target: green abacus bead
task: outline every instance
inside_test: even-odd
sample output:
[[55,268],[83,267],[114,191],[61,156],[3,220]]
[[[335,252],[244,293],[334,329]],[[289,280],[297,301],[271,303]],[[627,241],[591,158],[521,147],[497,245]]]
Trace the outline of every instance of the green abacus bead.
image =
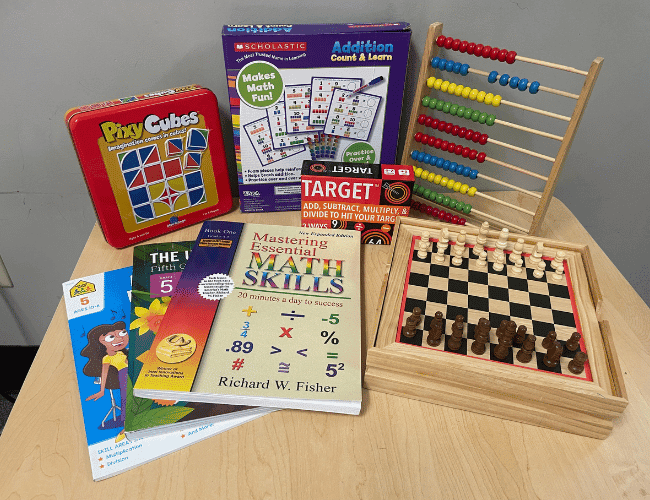
[[464,208],[463,207],[463,212],[466,214],[470,214],[472,208],[471,204],[466,204]]
[[444,206],[449,206],[451,199],[449,196],[445,195],[443,198],[442,203]]
[[436,98],[431,98],[429,102],[428,107],[431,109],[435,109],[438,101]]
[[452,116],[456,116],[457,111],[459,106],[456,104],[452,104],[450,107],[449,112]]
[[471,108],[467,107],[464,112],[464,113],[463,117],[466,119],[471,119],[471,118],[473,111]]
[[416,194],[420,195],[424,190],[425,188],[423,186],[419,185],[415,185],[415,188]]
[[427,106],[428,106],[431,99],[430,96],[424,96],[422,100],[422,105],[426,107]]
[[438,194],[438,193],[432,190],[430,193],[428,198],[432,201],[435,201]]
[[455,209],[457,205],[457,200],[456,200],[452,198],[450,201],[449,206],[451,209]]
[[485,124],[486,123],[487,113],[483,112],[481,112],[478,118],[478,122],[481,124]]
[[443,201],[444,197],[445,196],[439,193],[436,196],[436,200],[435,198],[436,203],[441,204]]
[[444,106],[445,102],[441,100],[438,100],[436,104],[436,108],[438,111],[442,111]]
[[456,116],[460,117],[462,118],[466,109],[465,106],[460,105],[457,109]]
[[475,122],[477,122],[479,118],[480,114],[480,111],[476,110],[474,110],[471,115],[471,120]]
[[495,122],[496,117],[492,114],[490,114],[487,116],[486,123],[488,126],[492,126]]
[[460,211],[464,211],[463,210],[465,206],[465,203],[461,201],[458,201],[456,205],[456,210]]
[[424,189],[423,194],[422,192],[422,197],[427,198],[429,197],[431,190],[429,189]]
[[442,111],[445,113],[449,113],[452,103],[450,102],[445,102],[443,106]]

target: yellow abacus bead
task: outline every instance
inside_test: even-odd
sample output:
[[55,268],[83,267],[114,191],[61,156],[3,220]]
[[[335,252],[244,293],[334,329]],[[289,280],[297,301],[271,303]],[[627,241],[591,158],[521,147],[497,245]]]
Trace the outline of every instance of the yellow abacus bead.
[[417,178],[419,178],[423,170],[421,167],[418,167],[414,169],[414,176]]
[[462,184],[460,181],[456,181],[454,184],[453,188],[456,192],[460,191]]
[[495,107],[497,107],[500,105],[502,97],[499,95],[495,95],[492,101],[492,105]]
[[436,90],[439,90],[441,87],[441,83],[442,85],[443,81],[442,79],[436,79],[433,84],[433,88]]
[[454,93],[456,96],[460,97],[465,87],[462,85],[457,85],[455,90]]
[[450,83],[450,84],[448,87],[447,92],[451,95],[453,95],[455,91],[457,85],[454,83]]
[[430,174],[429,172],[427,179],[429,182],[433,182],[435,178],[436,174],[432,172]]
[[472,90],[470,87],[465,87],[462,92],[462,97],[466,99],[470,97],[469,96]]
[[449,81],[445,81],[441,84],[440,89],[443,92],[447,92],[447,90],[450,84]]
[[475,194],[477,190],[476,187],[470,187],[467,193],[470,197],[473,197]]
[[449,180],[447,177],[443,177],[440,182],[440,184],[442,187],[446,187]]
[[466,194],[469,188],[470,187],[466,184],[463,184],[460,188],[460,193],[462,194]]
[[476,100],[477,96],[479,92],[477,89],[472,89],[469,95],[469,99],[473,101]]
[[486,92],[482,91],[480,91],[477,95],[477,102],[481,103],[484,101],[486,94]]
[[437,174],[434,179],[434,183],[436,184],[440,184],[442,177],[442,175],[441,174]]
[[424,180],[426,180],[428,178],[429,172],[428,170],[423,170],[421,173],[420,177]]
[[436,81],[435,77],[429,77],[426,82],[427,86],[430,88],[432,88],[434,85],[435,79]]
[[492,99],[493,101],[494,95],[491,93],[487,93],[489,94],[486,94],[484,101],[485,104],[488,105],[492,104]]

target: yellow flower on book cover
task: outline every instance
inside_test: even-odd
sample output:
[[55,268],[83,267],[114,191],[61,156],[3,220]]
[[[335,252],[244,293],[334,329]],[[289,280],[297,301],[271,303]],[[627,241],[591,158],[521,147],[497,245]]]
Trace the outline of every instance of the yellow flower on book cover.
[[150,330],[155,333],[157,332],[168,305],[172,297],[161,297],[161,300],[156,299],[151,303],[148,309],[143,307],[135,307],[134,311],[138,318],[132,322],[130,326],[131,330],[138,328],[138,334],[142,335]]

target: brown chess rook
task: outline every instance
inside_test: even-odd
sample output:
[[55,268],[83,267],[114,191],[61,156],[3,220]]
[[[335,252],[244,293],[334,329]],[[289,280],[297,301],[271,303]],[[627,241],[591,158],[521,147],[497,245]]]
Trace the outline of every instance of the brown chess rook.
[[534,349],[535,349],[536,335],[527,335],[522,344],[521,348],[517,354],[517,360],[523,363],[527,363],[531,361]]
[[411,315],[407,318],[406,323],[403,330],[403,335],[408,338],[411,338],[415,336],[417,327],[422,320],[421,315],[422,311],[419,307],[415,307]]
[[443,331],[443,317],[442,312],[439,311],[435,313],[434,317],[431,321],[429,329],[429,334],[427,338],[427,344],[433,347],[437,346],[441,343],[441,339]]
[[581,374],[584,370],[584,366],[587,359],[587,354],[582,351],[578,351],[573,359],[568,363],[568,368],[570,372],[577,375]]
[[526,338],[527,332],[527,327],[524,325],[520,325],[517,330],[515,336],[514,341],[514,345],[518,347],[520,347],[523,343]]
[[477,355],[483,355],[486,349],[486,345],[489,341],[489,334],[491,327],[488,319],[484,318],[480,318],[478,323],[474,331],[474,341],[471,347],[472,352]]
[[544,355],[543,361],[546,366],[550,368],[555,368],[558,364],[563,351],[563,346],[559,341],[555,340],[552,345],[550,345],[545,356]]
[[455,351],[459,350],[462,344],[462,340],[464,323],[464,317],[461,315],[457,315],[455,321],[452,325],[452,331],[451,336],[448,341],[447,346],[450,350]]
[[574,332],[566,343],[566,348],[570,351],[574,351],[578,350],[580,346],[579,343],[581,337],[580,333],[576,332]]
[[557,337],[557,333],[554,331],[550,331],[543,341],[542,342],[542,346],[543,348],[548,350],[551,345],[556,341]]

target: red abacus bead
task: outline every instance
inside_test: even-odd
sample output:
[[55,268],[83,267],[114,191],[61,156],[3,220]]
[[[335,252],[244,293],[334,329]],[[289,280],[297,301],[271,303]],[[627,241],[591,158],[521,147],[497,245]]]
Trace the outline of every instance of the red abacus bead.
[[480,132],[476,131],[473,131],[472,138],[471,138],[474,143],[475,141],[475,143],[479,141],[481,135]]
[[420,124],[424,124],[426,119],[426,115],[424,114],[422,114],[418,116],[418,123]]
[[453,215],[451,222],[454,224],[458,224],[460,219],[458,215]]
[[468,147],[464,147],[462,150],[462,155],[465,159],[466,158],[469,156],[470,152],[470,148]]
[[426,213],[427,211],[427,205],[423,203],[422,202],[419,206],[418,210],[422,213]]
[[482,163],[485,161],[486,155],[484,152],[482,152],[477,155],[477,162]]
[[474,55],[477,57],[481,57],[484,46],[480,43],[476,45],[474,51]]
[[435,118],[434,118],[431,123],[431,127],[433,128],[437,128],[440,121],[439,119]]
[[487,45],[483,47],[482,54],[483,58],[489,58],[492,50],[492,47],[488,45]]
[[488,142],[488,135],[486,134],[482,134],[479,138],[479,144],[484,145]]
[[428,115],[424,121],[424,125],[429,128],[433,120],[433,118],[429,116]]
[[497,47],[493,47],[490,54],[490,59],[493,60],[497,60],[498,56],[499,52],[500,54],[500,49]]
[[461,225],[465,225],[466,223],[466,219],[462,218],[459,219],[459,224]]
[[518,54],[514,51],[511,51],[507,53],[506,58],[506,62],[509,64],[513,64],[517,55]]
[[465,127],[461,127],[459,131],[458,132],[458,136],[462,138],[465,138],[466,136],[467,130]]
[[450,153],[454,152],[456,145],[455,143],[449,141],[447,149]]
[[445,218],[446,212],[444,210],[440,210],[438,214],[438,216],[439,220],[443,221]]
[[446,37],[442,35],[440,35],[436,40],[437,45],[440,47],[444,46],[446,39]]
[[454,39],[451,46],[452,50],[457,51],[461,43],[461,40],[459,39]]
[[460,129],[460,127],[456,125],[454,125],[451,131],[451,134],[455,136],[457,136]]
[[476,150],[472,149],[470,151],[468,156],[470,160],[475,160],[477,157],[478,152]]
[[501,49],[498,54],[498,60],[501,62],[505,62],[506,60],[507,53],[508,53],[507,49]]
[[473,55],[476,47],[476,44],[472,42],[470,42],[467,47],[467,53],[471,55],[472,53]]
[[456,155],[461,155],[463,150],[464,149],[462,145],[459,144],[455,146],[455,151],[454,151]]
[[466,132],[466,138],[467,140],[471,140],[472,136],[474,132],[472,129],[467,129]]
[[437,217],[439,213],[439,209],[435,207],[434,206],[432,216],[435,217]]
[[421,140],[422,143],[425,144],[427,143],[430,137],[426,134],[423,134]]
[[414,139],[417,142],[421,142],[423,134],[420,132],[419,132],[415,134]]
[[461,53],[465,53],[467,50],[468,46],[468,42],[466,40],[462,40],[464,41],[461,41],[459,46],[458,49]]
[[431,206],[427,206],[426,211],[426,212],[428,215],[432,215],[433,211],[433,207]]
[[450,212],[446,213],[444,218],[445,222],[451,222],[453,216]]
[[444,131],[446,126],[447,122],[443,121],[440,121],[438,124],[437,129],[442,132]]
[[433,144],[429,144],[431,145],[438,149],[440,149],[443,141],[439,138],[436,138]]
[[451,37],[447,37],[447,38],[445,41],[444,46],[446,49],[450,49],[452,48],[453,40]]
[[447,151],[447,150],[449,143],[448,141],[444,140],[443,140],[441,144],[440,149],[443,151]]
[[428,145],[431,146],[436,146],[434,145],[438,142],[436,141],[441,141],[441,139],[436,138],[433,136],[431,136],[428,141]]
[[444,131],[449,134],[451,133],[454,127],[455,126],[451,123],[446,123]]

